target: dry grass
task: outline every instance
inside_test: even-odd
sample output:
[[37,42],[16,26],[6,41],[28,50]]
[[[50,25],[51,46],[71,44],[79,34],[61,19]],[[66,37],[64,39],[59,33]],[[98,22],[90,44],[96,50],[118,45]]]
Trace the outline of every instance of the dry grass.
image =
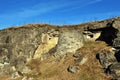
[[[38,60],[34,60],[31,64],[33,66],[33,70],[38,69],[36,70],[42,74],[38,76],[34,79],[37,80],[110,80],[109,77],[108,77],[105,75],[103,70],[100,64],[99,65],[99,61],[96,58],[96,53],[104,49],[110,49],[109,45],[108,47],[104,42],[87,42],[85,46],[77,51],[77,53],[82,54],[84,54],[88,55],[88,61],[83,65],[79,66],[80,70],[78,73],[69,73],[67,70],[68,66],[71,65],[76,65],[72,54],[67,57],[63,57],[61,61],[60,62],[56,62],[54,58],[55,57],[50,57],[50,58],[41,62],[38,58]],[[39,62],[41,63],[38,63]]]
[[84,54],[88,55],[89,60],[88,58],[88,60],[84,65],[80,66],[81,72],[80,79],[78,80],[110,80],[108,79],[110,78],[105,75],[101,65],[100,65],[98,60],[96,58],[96,54],[100,51],[104,49],[108,49],[108,50],[112,48],[108,46],[106,46],[108,45],[103,42],[87,42],[85,46],[77,51],[81,53],[79,54]]
[[[63,57],[61,61],[60,62],[56,61],[55,61],[54,57],[50,57],[47,59],[43,61],[40,61],[40,59],[35,59],[28,63],[28,66],[33,70],[28,74],[25,75],[29,77],[34,77],[35,79],[33,80],[110,80],[110,77],[105,75],[105,74],[99,62],[96,58],[96,53],[104,49],[108,49],[109,51],[110,47],[108,46],[103,42],[87,42],[85,46],[82,48],[78,50],[77,49],[77,53],[82,54],[86,54],[88,56],[88,60],[85,64],[81,65],[79,65],[79,67],[80,71],[77,73],[71,73],[67,71],[68,66],[71,65],[77,65],[74,60],[74,58],[72,54],[67,57]],[[0,80],[2,80],[1,77]],[[21,80],[21,79],[22,78],[18,79]],[[4,78],[3,80],[5,80]]]
[[0,80],[11,80],[10,76],[8,75],[0,75]]
[[31,24],[25,24],[22,26],[12,26],[8,28],[4,29],[7,30],[16,29],[23,28],[30,29],[34,29],[36,27],[43,27],[56,28],[54,29],[59,28],[67,28],[71,29],[76,28],[81,28],[82,29],[88,27],[88,25],[91,25],[98,24],[100,21],[96,22],[88,22],[80,24],[68,25],[61,25],[60,27],[60,25],[46,24],[41,23]]

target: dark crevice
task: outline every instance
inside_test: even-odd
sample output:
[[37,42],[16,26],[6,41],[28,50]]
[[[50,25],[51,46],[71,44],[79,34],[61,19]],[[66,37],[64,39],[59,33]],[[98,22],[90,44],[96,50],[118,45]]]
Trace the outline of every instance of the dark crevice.
[[112,23],[108,23],[107,26],[108,27],[96,29],[90,29],[88,30],[94,33],[95,32],[101,32],[101,36],[100,34],[99,38],[95,39],[99,41],[104,41],[105,42],[109,45],[112,46],[113,42],[114,39],[118,37],[117,36],[118,30],[113,27],[112,28]]
[[110,65],[105,69],[104,69],[106,74],[111,74],[111,72],[110,68],[112,64]]
[[120,62],[120,49],[119,51],[115,53],[115,56],[118,62]]
[[89,37],[92,38],[95,36],[91,34],[87,36],[91,36]]
[[8,43],[10,42],[10,37],[8,35],[5,42]]

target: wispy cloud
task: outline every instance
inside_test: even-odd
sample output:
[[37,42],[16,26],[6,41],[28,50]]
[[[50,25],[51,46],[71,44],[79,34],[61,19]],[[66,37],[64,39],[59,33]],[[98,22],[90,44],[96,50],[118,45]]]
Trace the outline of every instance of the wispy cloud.
[[120,16],[120,11],[112,11],[114,12],[109,12],[99,13],[87,14],[80,16],[83,18],[83,22],[93,21],[98,20],[103,20],[108,18],[112,18],[116,16]]
[[[55,10],[60,10],[64,11],[68,12],[66,11],[71,11],[75,9],[75,10],[78,9],[89,6],[90,5],[94,5],[94,4],[102,2],[104,0],[52,0],[48,2],[43,2],[36,4],[35,5],[28,8],[22,8],[22,10],[14,13],[8,14],[10,13],[3,14],[5,15],[0,15],[0,24],[2,24],[6,26],[7,24],[7,27],[10,23],[11,25],[14,24],[16,25],[17,23],[15,22],[20,22],[21,20],[21,22],[25,20],[30,17],[33,17],[39,15],[45,14],[49,12],[55,12]],[[78,16],[84,18],[82,19],[90,20],[94,18],[98,18],[98,20],[101,16],[101,19],[110,17],[111,16],[120,15],[120,12],[118,11],[114,12],[115,11],[111,12],[97,13],[92,14],[88,13],[90,14],[80,15],[82,16],[76,15],[75,19],[77,20],[72,20],[72,17],[71,20],[72,22],[69,23],[73,23],[75,22],[73,21],[79,22],[79,20],[77,21],[78,17]],[[66,21],[67,23],[67,20]]]
[[[39,15],[40,15],[44,13],[46,13],[54,10],[57,9],[67,6],[72,5],[73,4],[73,0],[72,2],[64,2],[63,0],[61,1],[53,1],[55,0],[48,2],[49,3],[44,2],[36,4],[34,4],[36,5],[29,8],[24,8],[22,11],[16,12],[12,14],[5,14],[0,16],[0,18],[7,17],[8,18],[17,17],[20,18],[18,17],[23,18],[34,16]],[[74,2],[76,2],[75,0]]]
[[85,5],[85,6],[97,3],[102,1],[104,0],[92,0],[86,4]]
[[117,15],[119,16],[120,15],[120,11],[114,11],[112,12],[108,12],[100,13],[90,14],[87,16],[96,17],[113,17]]
[[75,3],[75,6],[74,6],[69,9],[65,9],[62,11],[70,11],[76,9],[78,9],[89,6],[90,5],[92,5],[96,3],[102,2],[104,0],[85,0]]
[[[69,21],[67,18],[66,20],[64,19],[65,24],[77,24],[81,23],[94,21],[98,20],[102,20],[115,17],[118,16],[120,16],[120,11],[114,11],[112,12],[108,12],[94,13],[90,13],[82,15],[79,15],[69,16]],[[64,22],[60,23],[63,24],[63,23]]]
[[[68,0],[64,1],[66,0],[56,1],[55,0],[48,2],[49,3],[44,2],[36,4],[37,5],[30,7],[32,8],[25,8],[21,11],[13,13],[14,14],[9,14],[1,15],[0,18],[19,18],[17,19],[21,18],[25,18],[39,15],[52,11],[58,9],[66,7],[68,8],[65,10],[69,10],[69,7],[69,6],[73,6],[72,7],[72,9],[70,8],[71,10],[74,9],[74,8],[78,8],[90,5],[101,1],[103,0],[84,0],[78,1],[80,0],[73,1],[75,0],[71,1]],[[75,6],[76,5],[78,6]]]

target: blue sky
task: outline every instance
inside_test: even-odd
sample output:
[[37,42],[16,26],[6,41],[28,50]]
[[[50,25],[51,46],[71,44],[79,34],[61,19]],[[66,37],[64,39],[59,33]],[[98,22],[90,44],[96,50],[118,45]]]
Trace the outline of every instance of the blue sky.
[[60,25],[71,24],[77,24],[85,22],[97,20],[101,20],[109,18],[116,16],[120,16],[120,0],[1,0],[0,3],[0,29],[1,29],[12,26],[17,26],[26,24],[31,23],[44,23]]

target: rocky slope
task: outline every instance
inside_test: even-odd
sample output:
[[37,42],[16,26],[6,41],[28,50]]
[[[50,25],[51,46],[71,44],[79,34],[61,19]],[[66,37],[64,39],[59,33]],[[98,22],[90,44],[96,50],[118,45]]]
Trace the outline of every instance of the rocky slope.
[[[120,59],[119,54],[120,43],[119,39],[120,35],[119,32],[120,28],[120,17],[115,17],[117,18],[108,19],[108,20],[92,22],[81,24],[75,25],[59,26],[44,24],[32,24],[26,25],[19,27],[13,27],[5,29],[0,31],[0,74],[4,76],[2,77],[1,75],[1,79],[5,80],[5,79],[4,75],[8,76],[7,80],[15,79],[18,80],[18,79],[23,80],[76,80],[104,80],[117,79],[119,80],[120,76],[119,72],[120,68],[120,62],[119,64]],[[84,75],[89,72],[91,71],[91,73],[86,78],[81,75]],[[70,76],[75,76],[74,74],[78,75],[75,77],[67,77]],[[55,70],[57,72],[56,77],[54,73]],[[64,69],[60,69],[61,66]],[[95,66],[97,70],[94,70]],[[62,74],[57,74],[61,72]],[[66,75],[67,76],[63,76],[63,74]],[[97,75],[98,73],[100,76]],[[57,77],[62,76],[59,78]],[[94,75],[95,72],[96,75]],[[111,76],[106,76],[109,75]]]

